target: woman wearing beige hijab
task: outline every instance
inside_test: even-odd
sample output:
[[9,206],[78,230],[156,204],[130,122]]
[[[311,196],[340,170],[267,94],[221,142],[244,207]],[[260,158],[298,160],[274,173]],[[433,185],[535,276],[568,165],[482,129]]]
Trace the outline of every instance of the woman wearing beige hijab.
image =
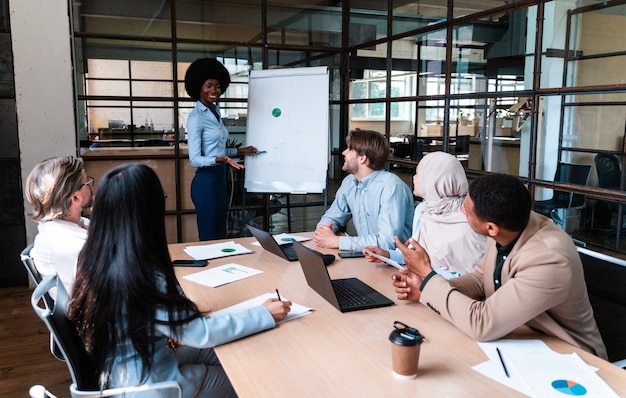
[[[484,252],[486,238],[474,232],[460,210],[468,190],[468,184],[464,170],[461,164],[454,156],[444,152],[434,152],[424,156],[418,165],[413,179],[415,195],[420,197],[424,200],[416,207],[413,220],[412,237],[429,253],[434,270],[447,278],[455,277],[473,270],[481,259]],[[388,251],[377,247],[365,247],[371,251],[404,265],[401,250]],[[367,253],[366,258],[373,263],[380,261]]]

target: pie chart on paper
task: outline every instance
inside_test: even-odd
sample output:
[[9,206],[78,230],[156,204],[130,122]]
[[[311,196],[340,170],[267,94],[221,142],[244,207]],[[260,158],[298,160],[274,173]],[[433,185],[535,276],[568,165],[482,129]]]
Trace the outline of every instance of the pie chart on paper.
[[554,380],[551,384],[554,389],[566,395],[575,396],[583,396],[587,394],[587,389],[582,385],[570,380],[565,380],[562,379],[558,380]]

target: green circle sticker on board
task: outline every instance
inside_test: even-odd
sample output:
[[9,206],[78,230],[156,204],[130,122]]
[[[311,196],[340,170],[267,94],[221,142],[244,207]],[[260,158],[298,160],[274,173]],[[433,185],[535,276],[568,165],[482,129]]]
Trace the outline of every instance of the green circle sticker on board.
[[272,115],[275,117],[279,117],[281,115],[281,111],[280,108],[274,108],[272,111]]

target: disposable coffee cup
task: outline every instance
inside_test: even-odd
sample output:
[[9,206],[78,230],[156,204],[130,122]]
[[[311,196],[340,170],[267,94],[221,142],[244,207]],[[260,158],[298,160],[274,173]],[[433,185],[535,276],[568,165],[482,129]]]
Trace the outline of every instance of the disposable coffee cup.
[[423,341],[423,337],[417,329],[410,327],[400,321],[394,321],[394,329],[389,336],[389,340],[391,341],[392,361],[393,372],[396,377],[402,379],[414,379],[417,375],[420,347]]

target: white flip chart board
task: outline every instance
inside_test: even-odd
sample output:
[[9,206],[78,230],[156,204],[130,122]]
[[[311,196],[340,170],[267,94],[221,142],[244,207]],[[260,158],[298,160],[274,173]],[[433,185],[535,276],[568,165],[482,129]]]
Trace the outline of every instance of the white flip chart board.
[[325,190],[329,155],[329,80],[327,67],[306,67],[302,68],[264,70],[255,70],[250,73],[246,141],[246,145],[253,145],[260,151],[266,151],[256,156],[247,156],[245,162],[245,179],[244,186],[248,192],[275,193],[321,193]]

